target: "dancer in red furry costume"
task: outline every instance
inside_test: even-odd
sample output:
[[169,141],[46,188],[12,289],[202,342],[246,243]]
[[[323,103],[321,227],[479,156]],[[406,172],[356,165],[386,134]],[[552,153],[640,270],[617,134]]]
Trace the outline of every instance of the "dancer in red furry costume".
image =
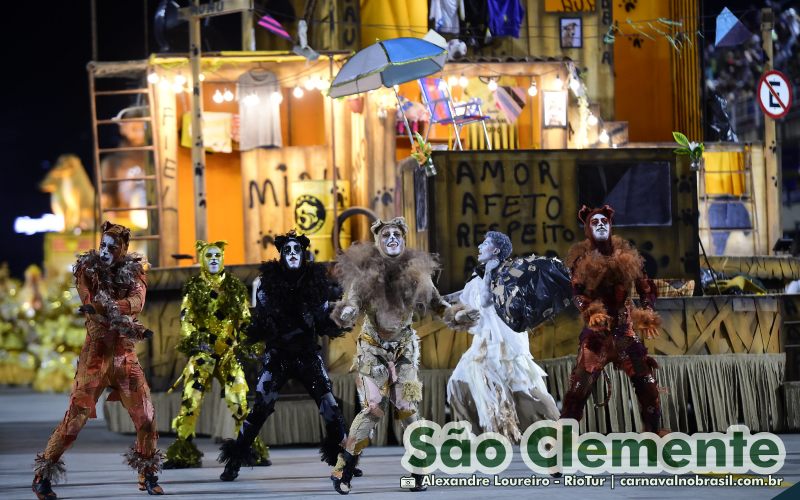
[[51,435],[45,451],[36,456],[33,490],[40,500],[54,500],[58,498],[50,486],[64,475],[65,467],[61,457],[73,443],[88,419],[95,418],[95,404],[107,386],[113,389],[108,401],[120,400],[128,411],[137,431],[136,443],[125,455],[126,463],[139,473],[139,489],[154,495],[163,495],[164,491],[158,483],[157,473],[161,468],[162,453],[157,448],[157,432],[149,388],[136,354],[135,342],[153,335],[136,318],[143,308],[146,292],[146,274],[143,256],[127,252],[131,232],[124,226],[105,222],[102,227],[102,239],[98,251],[92,250],[79,257],[74,269],[77,290],[83,304],[79,311],[86,316],[87,337],[81,352],[68,407],[63,420]]
[[[652,370],[658,365],[651,357],[637,332],[649,339],[659,335],[660,318],[653,308],[657,294],[654,284],[643,271],[643,258],[627,241],[611,235],[614,211],[609,205],[593,210],[583,205],[577,216],[584,225],[586,239],[570,248],[566,263],[571,269],[574,296],[573,300],[583,317],[585,326],[581,333],[577,364],[570,377],[570,385],[564,400],[561,418],[582,419],[585,404],[595,382],[601,375],[605,366],[611,362],[631,378],[639,402],[644,431],[659,432],[661,415],[658,386]],[[629,294],[633,283],[640,298],[639,308],[634,305]]]

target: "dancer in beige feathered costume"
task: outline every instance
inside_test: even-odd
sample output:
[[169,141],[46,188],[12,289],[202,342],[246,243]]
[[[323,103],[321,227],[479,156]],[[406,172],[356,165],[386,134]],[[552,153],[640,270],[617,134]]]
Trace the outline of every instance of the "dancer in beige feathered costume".
[[[441,317],[450,328],[464,330],[472,326],[479,317],[478,312],[463,305],[451,306],[440,296],[431,279],[431,275],[439,266],[431,254],[405,248],[405,239],[408,229],[403,217],[398,217],[388,221],[378,220],[370,227],[375,239],[375,245],[355,244],[341,255],[334,271],[346,291],[343,300],[336,304],[331,317],[342,327],[352,327],[361,313],[365,318],[357,346],[356,365],[360,379],[359,390],[363,408],[354,418],[345,445],[331,476],[335,489],[341,494],[349,494],[351,481],[361,451],[368,445],[370,433],[385,414],[388,402],[392,403],[402,424],[406,426],[417,420],[417,405],[422,396],[422,385],[418,377],[419,340],[411,325],[413,313],[431,312]],[[421,476],[415,476],[418,485],[412,490],[419,491],[426,489],[421,483]]]

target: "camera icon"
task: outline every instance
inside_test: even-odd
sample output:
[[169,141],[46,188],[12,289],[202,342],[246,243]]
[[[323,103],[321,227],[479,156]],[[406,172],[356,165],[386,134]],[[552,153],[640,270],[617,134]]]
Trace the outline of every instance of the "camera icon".
[[400,480],[400,487],[406,489],[410,489],[415,487],[416,486],[416,482],[414,478],[415,477],[401,477]]

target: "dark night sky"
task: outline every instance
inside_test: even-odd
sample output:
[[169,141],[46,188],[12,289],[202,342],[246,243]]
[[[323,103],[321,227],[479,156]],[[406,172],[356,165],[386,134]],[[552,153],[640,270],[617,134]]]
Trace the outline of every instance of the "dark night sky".
[[[93,177],[91,120],[86,64],[92,59],[90,0],[58,1],[47,0],[33,5],[29,2],[9,2],[5,4],[0,29],[0,46],[3,54],[2,101],[0,108],[0,149],[3,153],[0,166],[3,176],[0,189],[0,262],[8,261],[13,275],[21,277],[26,266],[43,261],[43,234],[28,236],[13,233],[13,221],[18,216],[38,217],[50,211],[50,197],[36,188],[60,154],[73,153],[80,157],[89,175]],[[145,59],[156,47],[152,25],[157,0],[97,0],[98,61]],[[231,45],[231,40],[238,42],[239,34],[231,31],[239,26],[238,16],[227,16],[214,21],[212,28],[203,28],[207,43],[206,50],[240,49]],[[172,46],[175,51],[187,48]],[[146,45],[145,33],[150,34]],[[145,18],[150,25],[145,28]]]
[[[0,167],[3,177],[0,185],[0,262],[8,261],[15,276],[20,276],[29,263],[41,263],[43,256],[43,235],[18,235],[13,232],[13,218],[24,215],[36,217],[50,211],[49,196],[39,192],[37,185],[58,156],[65,153],[78,154],[91,177],[92,173],[92,138],[86,66],[91,58],[90,0],[46,2],[5,2],[0,29],[0,45],[3,55],[0,149],[3,153]],[[157,0],[97,0],[99,60],[143,59],[155,46],[151,26],[145,29],[145,18],[151,23]],[[714,16],[727,4],[736,13],[764,1],[753,1],[703,1],[704,16]],[[231,28],[239,22],[227,16],[216,21],[220,33],[226,33],[212,49],[239,49],[231,46]],[[713,22],[706,19],[707,37],[713,40]],[[204,29],[204,38],[214,39],[210,30]],[[146,30],[150,39],[145,41]]]

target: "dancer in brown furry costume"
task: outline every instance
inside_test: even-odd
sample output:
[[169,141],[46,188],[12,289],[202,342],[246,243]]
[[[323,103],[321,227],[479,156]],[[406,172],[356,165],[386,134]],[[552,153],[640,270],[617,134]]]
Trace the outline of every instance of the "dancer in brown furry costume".
[[89,418],[95,418],[95,404],[107,386],[113,389],[108,401],[120,400],[130,414],[137,431],[137,442],[125,455],[126,463],[139,472],[139,487],[152,495],[164,494],[156,475],[161,467],[161,452],[157,448],[157,434],[149,388],[136,355],[135,342],[153,334],[135,319],[144,305],[146,289],[145,272],[142,255],[126,253],[131,232],[122,226],[105,222],[102,227],[103,234],[99,251],[92,250],[80,256],[75,266],[76,286],[83,305],[79,310],[86,315],[87,336],[80,357],[68,408],[62,421],[50,437],[45,451],[37,456],[34,467],[35,475],[32,488],[39,499],[52,500],[58,498],[50,486],[63,476],[65,469],[61,456],[70,447]]
[[[339,456],[331,476],[335,490],[341,494],[349,494],[351,481],[361,451],[368,445],[370,433],[385,414],[389,401],[394,406],[397,418],[406,426],[417,420],[417,404],[422,398],[422,385],[417,375],[419,353],[418,338],[411,326],[413,314],[431,312],[443,318],[448,327],[465,331],[474,324],[478,317],[478,312],[463,305],[451,306],[441,298],[431,279],[431,274],[439,268],[436,260],[428,253],[405,249],[406,224],[402,216],[388,221],[377,220],[370,228],[375,238],[375,245],[357,244],[350,247],[339,259],[334,271],[346,291],[343,300],[337,303],[331,316],[341,327],[353,327],[358,316],[363,313],[365,318],[357,346],[356,365],[360,377],[359,389],[363,410],[353,419],[344,450]],[[422,491],[421,476],[415,476],[417,484],[413,491]]]
[[[586,325],[581,333],[577,364],[570,377],[570,385],[564,400],[561,417],[580,420],[588,397],[596,380],[601,375],[606,364],[612,363],[631,378],[638,399],[645,432],[659,432],[661,416],[658,386],[652,370],[658,365],[649,355],[637,331],[649,339],[657,336],[660,319],[653,309],[656,296],[656,287],[643,271],[643,259],[628,242],[611,234],[614,210],[606,205],[593,211],[584,205],[577,216],[583,223],[587,239],[571,247],[566,262],[571,269],[575,304],[581,313]],[[636,307],[629,295],[633,283],[640,298],[640,306]]]

